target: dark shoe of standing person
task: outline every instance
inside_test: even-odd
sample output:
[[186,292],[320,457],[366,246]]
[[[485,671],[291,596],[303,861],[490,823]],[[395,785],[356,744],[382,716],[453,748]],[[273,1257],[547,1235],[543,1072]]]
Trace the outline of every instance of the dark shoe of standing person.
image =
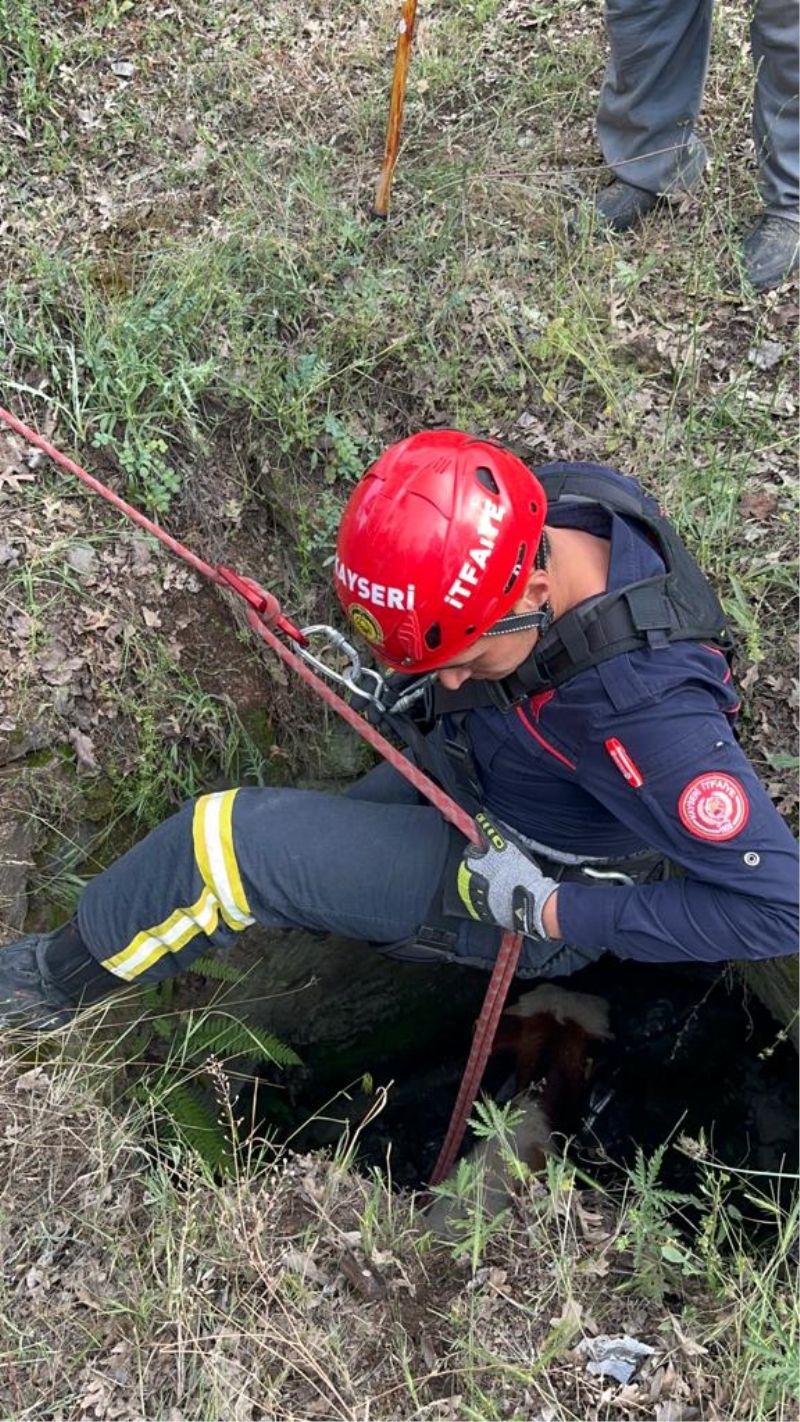
[[17,1027],[41,1031],[65,1025],[80,1007],[100,1000],[125,984],[100,966],[89,954],[74,919],[52,933],[30,935],[0,948],[0,1027]]
[[637,187],[617,179],[598,194],[594,201],[594,210],[600,220],[601,226],[605,226],[616,232],[624,232],[637,226],[646,215],[652,211],[662,202],[662,198],[657,194]]
[[743,252],[746,275],[751,286],[757,291],[765,291],[777,287],[785,279],[798,270],[798,252],[800,248],[800,228],[795,220],[766,212],[757,221],[744,240]]

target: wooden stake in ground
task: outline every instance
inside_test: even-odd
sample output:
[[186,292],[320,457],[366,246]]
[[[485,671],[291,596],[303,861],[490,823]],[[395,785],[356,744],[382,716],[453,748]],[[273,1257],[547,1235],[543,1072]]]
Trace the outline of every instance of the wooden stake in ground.
[[416,16],[417,0],[403,0],[396,47],[385,151],[373,212],[373,218],[385,221],[388,216],[391,186],[397,160],[408,70]]

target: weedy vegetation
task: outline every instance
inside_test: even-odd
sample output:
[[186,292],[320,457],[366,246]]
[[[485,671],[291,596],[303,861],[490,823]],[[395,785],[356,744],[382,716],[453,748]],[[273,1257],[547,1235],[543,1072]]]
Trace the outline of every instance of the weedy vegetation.
[[[120,1095],[120,1065],[134,1060],[135,1024],[121,1033],[101,1010],[46,1045],[17,1043],[0,1066],[0,1114],[8,1166],[2,1209],[3,1402],[10,1415],[123,1416],[184,1416],[365,1417],[554,1417],[566,1421],[691,1408],[722,1417],[786,1419],[793,1415],[797,1379],[796,1210],[778,1206],[770,1181],[719,1165],[701,1140],[681,1142],[699,1161],[700,1227],[688,1232],[675,1194],[659,1184],[660,1159],[640,1160],[610,1189],[588,1180],[563,1157],[552,1157],[544,1178],[531,1178],[520,1163],[514,1205],[489,1228],[481,1215],[482,1182],[462,1166],[453,1193],[468,1206],[461,1238],[446,1246],[432,1237],[411,1195],[394,1190],[387,1171],[354,1172],[352,1149],[306,1157],[269,1142],[234,1149],[235,1105],[224,1048],[205,1064],[205,1076],[228,1133],[229,1152],[210,1163],[211,1128],[183,1098],[176,1056],[191,1058],[208,1026],[189,1022],[157,1084]],[[582,1337],[627,1334],[645,1338],[652,1349],[635,1381],[614,1392],[616,1413],[609,1414],[609,1381],[589,1375],[574,1348]],[[760,1248],[739,1209],[744,1185],[747,1212],[769,1229]]]
[[[303,622],[331,616],[329,568],[340,507],[365,465],[389,442],[422,425],[459,425],[509,441],[528,459],[593,458],[636,474],[659,495],[718,586],[739,638],[744,741],[784,815],[796,814],[795,290],[752,298],[737,267],[737,239],[759,205],[747,136],[752,84],[742,7],[718,3],[703,123],[714,160],[704,188],[623,240],[599,235],[582,200],[602,181],[591,123],[606,52],[600,10],[577,1],[441,0],[421,5],[391,221],[378,229],[368,219],[383,141],[396,6],[255,0],[248,7],[0,0],[0,358],[2,401],[207,557],[251,573]],[[797,1333],[792,1222],[763,1179],[745,1180],[768,1245],[754,1243],[729,1196],[735,1173],[704,1155],[697,1201],[670,1198],[656,1157],[640,1160],[612,1199],[557,1160],[544,1181],[522,1181],[515,1209],[492,1230],[473,1209],[474,1228],[450,1252],[435,1249],[411,1201],[384,1176],[360,1179],[347,1159],[297,1158],[273,1145],[244,1152],[236,1145],[236,1082],[248,1057],[289,1063],[287,1044],[255,1040],[219,1003],[187,1010],[163,992],[140,1023],[138,1006],[113,1049],[103,1026],[77,1028],[42,1056],[8,1054],[0,1083],[5,1169],[0,1397],[9,1416],[77,1418],[575,1418],[627,1416],[785,1419],[795,1414]],[[21,443],[0,433],[0,525],[3,817],[25,815],[31,925],[60,921],[87,878],[188,797],[215,784],[342,780],[363,762],[249,641],[224,601]],[[632,1393],[589,1377],[570,1352],[579,1334],[643,1331],[657,1351]],[[462,1168],[458,1190],[480,1190]]]

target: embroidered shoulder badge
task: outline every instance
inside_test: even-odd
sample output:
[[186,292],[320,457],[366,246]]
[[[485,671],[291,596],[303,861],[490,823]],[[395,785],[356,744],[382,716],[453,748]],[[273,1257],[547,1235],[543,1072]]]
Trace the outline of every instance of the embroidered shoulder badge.
[[737,779],[730,775],[709,772],[697,777],[688,784],[681,794],[678,805],[679,816],[686,829],[695,836],[708,841],[721,842],[735,837],[746,825],[750,810],[748,798],[743,786]]

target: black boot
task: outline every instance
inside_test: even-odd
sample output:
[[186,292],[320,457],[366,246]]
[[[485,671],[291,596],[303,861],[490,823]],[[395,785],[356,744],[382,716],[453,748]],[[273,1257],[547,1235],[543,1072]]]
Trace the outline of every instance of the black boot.
[[594,204],[595,210],[603,225],[610,227],[613,231],[620,232],[626,231],[638,225],[646,215],[655,209],[662,200],[657,194],[617,179],[597,195]]
[[100,966],[89,953],[79,931],[75,919],[71,920],[53,933],[31,935],[0,948],[0,1027],[20,1027],[32,1030],[45,1030],[63,1025],[68,1022],[78,1008],[100,1000],[126,984]]
[[800,246],[800,229],[796,221],[776,214],[764,213],[758,220],[745,239],[743,247],[746,274],[751,285],[757,292],[773,289],[798,269],[798,254]]

